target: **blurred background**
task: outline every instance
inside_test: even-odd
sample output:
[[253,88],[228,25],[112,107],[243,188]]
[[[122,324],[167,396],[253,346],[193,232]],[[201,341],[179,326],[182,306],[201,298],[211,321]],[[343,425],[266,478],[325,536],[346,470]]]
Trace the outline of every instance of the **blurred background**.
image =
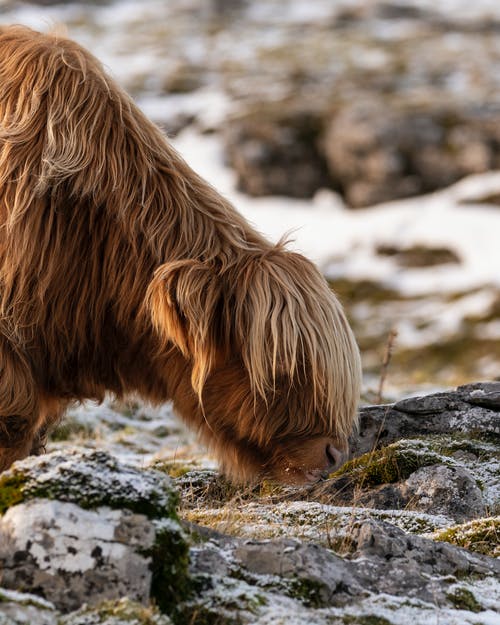
[[500,1],[491,0],[125,0],[85,2],[23,2],[0,0],[0,23],[21,23],[43,31],[64,25],[69,35],[90,49],[153,120],[160,124],[186,160],[232,202],[259,230],[275,241],[288,232],[293,247],[316,261],[345,305],[362,351],[365,375],[364,400],[377,401],[382,376],[384,399],[484,379],[500,379],[500,172],[500,76]]

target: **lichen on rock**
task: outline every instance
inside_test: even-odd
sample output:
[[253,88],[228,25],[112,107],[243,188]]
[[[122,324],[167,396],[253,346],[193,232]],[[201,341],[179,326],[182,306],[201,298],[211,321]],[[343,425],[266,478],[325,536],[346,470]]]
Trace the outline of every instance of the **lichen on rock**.
[[126,597],[146,605],[152,595],[162,607],[170,607],[187,593],[188,546],[175,511],[177,496],[169,476],[154,470],[141,471],[120,463],[106,452],[72,450],[64,455],[58,452],[20,462],[0,478],[16,495],[9,494],[9,504],[0,520],[0,567],[3,571],[2,584],[8,588],[31,590],[50,601],[62,612],[76,610],[86,603],[92,606],[103,601]]
[[4,512],[11,506],[30,499],[43,498],[75,503],[82,508],[93,509],[102,506],[139,512],[151,518],[175,517],[175,507],[177,503],[177,495],[170,479],[166,474],[152,470],[140,470],[121,463],[107,452],[99,450],[83,450],[74,448],[63,451],[56,451],[41,457],[32,457],[16,464],[0,476],[0,514]]

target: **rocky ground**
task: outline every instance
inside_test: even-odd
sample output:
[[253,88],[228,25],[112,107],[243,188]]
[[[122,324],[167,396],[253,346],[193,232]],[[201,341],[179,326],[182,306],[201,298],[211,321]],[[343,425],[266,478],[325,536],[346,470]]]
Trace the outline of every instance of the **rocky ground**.
[[198,449],[165,408],[159,413],[137,403],[86,407],[75,410],[57,432],[47,455],[21,461],[0,477],[0,625],[145,625],[314,624],[405,625],[412,620],[418,623],[494,625],[500,617],[500,383],[470,385],[451,391],[362,408],[359,434],[352,438],[352,460],[325,481],[306,487],[287,487],[267,482],[244,488],[230,483],[217,473],[205,451]]

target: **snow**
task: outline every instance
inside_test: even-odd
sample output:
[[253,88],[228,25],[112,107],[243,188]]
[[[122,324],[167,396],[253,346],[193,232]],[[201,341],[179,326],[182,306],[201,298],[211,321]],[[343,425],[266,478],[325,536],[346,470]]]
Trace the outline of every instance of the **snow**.
[[[472,192],[481,193],[483,176],[475,175],[447,189],[429,195],[386,203],[363,210],[351,210],[340,207],[338,201],[322,194],[311,201],[277,197],[251,198],[237,191],[234,173],[224,163],[221,142],[216,136],[204,136],[189,127],[174,142],[175,146],[193,168],[221,191],[257,229],[276,242],[289,231],[292,235],[291,247],[311,258],[330,275],[341,275],[358,279],[367,278],[383,282],[409,296],[423,293],[464,290],[489,283],[500,288],[500,246],[498,240],[500,229],[500,210],[474,205],[465,205],[460,202]],[[420,269],[398,268],[392,260],[375,256],[375,248],[381,244],[390,244],[396,242],[403,248],[418,244],[449,247],[463,260],[460,264]],[[484,174],[485,181],[500,185],[500,172]]]
[[4,588],[0,588],[0,602],[5,602],[10,601],[26,605],[30,604],[42,608],[49,610],[55,610],[54,604],[41,597],[34,595]]

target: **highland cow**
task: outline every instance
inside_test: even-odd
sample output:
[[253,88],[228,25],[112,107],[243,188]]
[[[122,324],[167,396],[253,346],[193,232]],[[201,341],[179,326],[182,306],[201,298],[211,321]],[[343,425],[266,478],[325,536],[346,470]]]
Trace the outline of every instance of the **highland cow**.
[[187,166],[161,133],[104,71],[99,62],[78,44],[59,36],[41,34],[20,26],[0,28],[0,471],[17,459],[41,451],[47,432],[59,421],[68,403],[89,398],[101,401],[108,392],[120,397],[134,393],[155,404],[172,399],[175,410],[216,454],[224,471],[240,481],[269,477],[295,483],[318,480],[325,471],[340,464],[355,422],[360,382],[360,364],[358,348],[340,305],[316,267],[304,257],[267,241],[218,193]]

